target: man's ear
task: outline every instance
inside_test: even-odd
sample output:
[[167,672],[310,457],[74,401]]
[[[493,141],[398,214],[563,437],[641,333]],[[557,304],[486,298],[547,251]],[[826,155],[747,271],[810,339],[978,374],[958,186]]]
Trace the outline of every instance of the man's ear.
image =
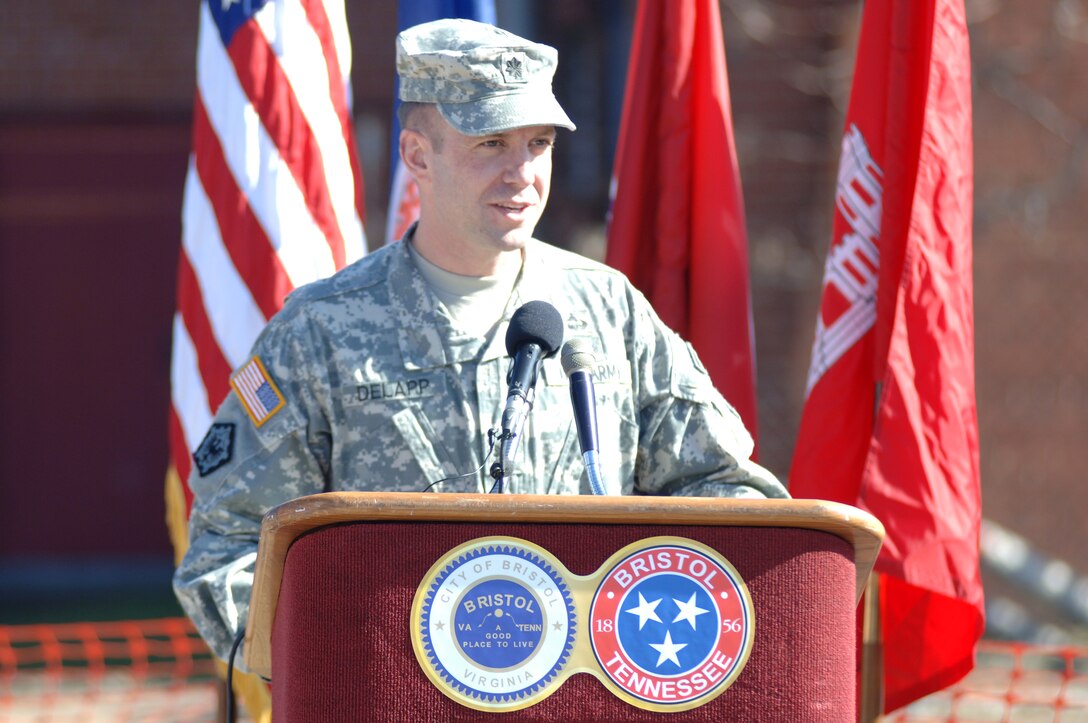
[[403,129],[400,134],[399,145],[399,151],[402,162],[409,173],[418,180],[429,175],[429,156],[432,147],[426,136],[419,131],[408,129]]

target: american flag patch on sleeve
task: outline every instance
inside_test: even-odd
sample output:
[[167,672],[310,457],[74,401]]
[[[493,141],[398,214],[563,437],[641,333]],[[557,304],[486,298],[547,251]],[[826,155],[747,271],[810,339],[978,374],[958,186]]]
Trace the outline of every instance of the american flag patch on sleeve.
[[240,369],[232,378],[230,382],[254,424],[259,427],[275,414],[285,403],[283,396],[272,381],[259,357],[255,356]]

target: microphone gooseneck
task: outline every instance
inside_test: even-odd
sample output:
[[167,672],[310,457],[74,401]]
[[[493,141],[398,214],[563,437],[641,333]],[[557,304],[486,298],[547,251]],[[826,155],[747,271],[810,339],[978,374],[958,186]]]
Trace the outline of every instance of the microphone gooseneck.
[[502,492],[505,480],[509,476],[524,424],[533,404],[535,386],[542,360],[555,354],[563,341],[563,320],[556,308],[545,301],[530,301],[517,309],[512,316],[506,336],[506,348],[512,359],[507,379],[508,395],[501,419],[500,454],[489,472],[496,481],[493,491]]
[[584,338],[574,338],[564,344],[561,357],[562,366],[570,382],[570,393],[581,452],[593,494],[600,495],[606,494],[606,487],[598,453],[599,447],[599,439],[596,412],[596,401],[593,377],[593,371],[597,366],[590,342]]

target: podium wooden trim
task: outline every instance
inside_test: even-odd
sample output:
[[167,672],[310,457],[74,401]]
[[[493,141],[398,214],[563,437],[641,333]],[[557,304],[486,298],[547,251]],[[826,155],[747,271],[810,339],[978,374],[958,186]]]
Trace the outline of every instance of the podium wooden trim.
[[245,641],[245,660],[250,671],[270,678],[272,628],[288,549],[299,536],[323,526],[368,521],[569,523],[604,524],[658,524],[747,527],[776,527],[825,531],[844,540],[853,547],[856,576],[856,600],[860,598],[883,541],[884,527],[874,516],[845,504],[816,500],[781,500],[638,496],[604,497],[586,496],[363,492],[333,492],[298,498],[273,508],[263,520]]

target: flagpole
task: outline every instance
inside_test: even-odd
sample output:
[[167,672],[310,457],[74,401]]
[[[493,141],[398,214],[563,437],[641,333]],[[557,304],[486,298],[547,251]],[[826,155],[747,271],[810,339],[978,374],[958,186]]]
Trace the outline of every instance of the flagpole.
[[883,705],[883,644],[880,597],[879,574],[874,571],[868,578],[864,597],[861,656],[861,687],[859,719],[860,723],[874,723],[881,720]]
[[[879,573],[873,570],[866,582],[863,611],[862,632],[860,698],[859,723],[875,723],[881,720],[884,704],[884,654],[882,630],[880,580]],[[875,386],[873,413],[873,420],[877,418],[881,394],[882,383],[878,381]]]

